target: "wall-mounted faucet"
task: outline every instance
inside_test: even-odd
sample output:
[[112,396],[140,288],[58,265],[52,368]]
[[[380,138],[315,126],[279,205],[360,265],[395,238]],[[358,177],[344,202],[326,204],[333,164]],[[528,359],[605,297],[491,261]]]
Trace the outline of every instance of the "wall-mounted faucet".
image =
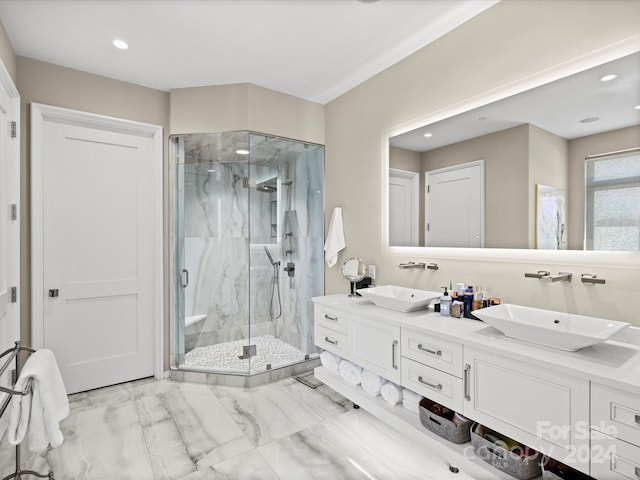
[[523,275],[527,278],[536,278],[542,280],[554,282],[560,281],[564,281],[571,282],[572,277],[572,273],[568,272],[560,272],[557,274],[553,275],[548,271],[544,270],[540,270],[535,273],[526,273]]
[[438,270],[439,266],[435,263],[432,263],[426,264],[423,262],[416,263],[414,262],[410,262],[406,263],[399,264],[399,268],[404,269],[424,269],[426,268],[430,270]]

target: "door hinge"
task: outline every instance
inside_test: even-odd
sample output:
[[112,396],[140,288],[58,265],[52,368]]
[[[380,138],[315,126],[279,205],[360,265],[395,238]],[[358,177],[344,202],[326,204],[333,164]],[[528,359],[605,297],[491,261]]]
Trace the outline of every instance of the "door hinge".
[[11,204],[10,207],[10,217],[13,221],[17,220],[17,204]]
[[11,121],[10,124],[10,134],[11,138],[16,138],[17,136],[17,122],[15,121]]
[[430,193],[430,185],[427,185],[427,193]]
[[17,287],[11,287],[10,291],[11,303],[17,303]]

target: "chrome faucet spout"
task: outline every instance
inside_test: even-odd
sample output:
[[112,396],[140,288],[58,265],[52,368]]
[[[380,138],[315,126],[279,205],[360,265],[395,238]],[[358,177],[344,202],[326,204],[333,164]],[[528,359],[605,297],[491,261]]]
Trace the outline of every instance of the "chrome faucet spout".
[[423,262],[417,263],[413,262],[410,262],[406,263],[401,263],[398,268],[405,269],[425,269],[427,265]]

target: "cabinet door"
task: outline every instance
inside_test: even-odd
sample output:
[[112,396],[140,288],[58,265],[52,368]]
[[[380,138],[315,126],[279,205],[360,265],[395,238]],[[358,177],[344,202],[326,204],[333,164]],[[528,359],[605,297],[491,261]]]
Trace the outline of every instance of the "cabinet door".
[[565,463],[570,462],[571,466],[585,473],[589,472],[588,452],[589,448],[589,382],[524,363],[516,362],[509,358],[482,352],[464,347],[465,374],[464,379],[464,415],[475,420],[549,456]]
[[349,341],[350,360],[366,369],[368,369],[389,380],[400,383],[400,327],[375,320],[353,317],[350,322]]

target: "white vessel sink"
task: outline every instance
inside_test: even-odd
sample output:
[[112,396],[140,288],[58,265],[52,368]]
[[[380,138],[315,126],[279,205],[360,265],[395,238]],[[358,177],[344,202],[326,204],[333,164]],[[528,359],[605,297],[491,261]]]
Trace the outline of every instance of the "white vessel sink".
[[389,285],[387,286],[382,286],[357,290],[363,297],[371,301],[377,306],[400,312],[410,312],[427,308],[432,301],[440,297],[441,293]]
[[533,343],[568,351],[575,351],[585,347],[600,343],[608,339],[614,334],[630,325],[629,323],[539,309],[509,304],[503,304],[473,311],[475,316],[502,332],[506,336]]

